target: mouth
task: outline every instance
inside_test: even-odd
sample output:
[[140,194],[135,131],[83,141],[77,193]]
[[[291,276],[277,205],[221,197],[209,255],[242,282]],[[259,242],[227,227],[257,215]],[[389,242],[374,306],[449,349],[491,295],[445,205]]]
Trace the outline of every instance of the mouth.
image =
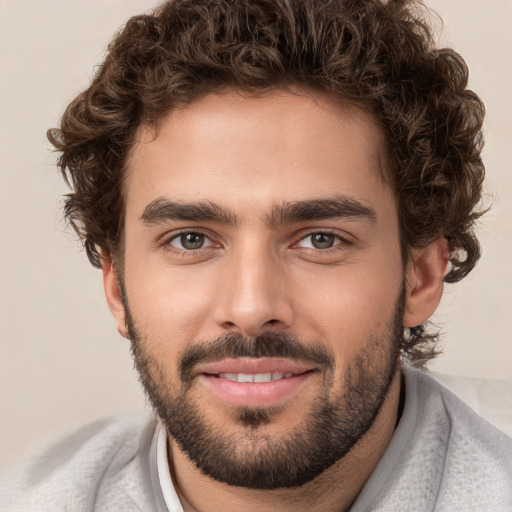
[[233,406],[256,407],[267,407],[279,404],[294,397],[311,377],[316,373],[316,369],[299,362],[275,358],[261,358],[257,359],[245,358],[229,359],[198,366],[196,376],[209,392],[222,402]]
[[234,382],[245,383],[261,383],[274,381],[281,380],[284,378],[291,378],[294,374],[290,372],[284,373],[276,372],[272,373],[268,372],[269,373],[246,374],[248,373],[222,373],[213,376],[217,376],[219,378],[223,378]]

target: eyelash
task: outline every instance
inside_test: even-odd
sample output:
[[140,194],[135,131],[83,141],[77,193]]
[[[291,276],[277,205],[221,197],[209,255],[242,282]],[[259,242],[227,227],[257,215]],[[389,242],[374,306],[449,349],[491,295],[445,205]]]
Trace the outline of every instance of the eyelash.
[[189,257],[196,256],[199,252],[204,250],[205,246],[194,250],[178,249],[172,246],[171,243],[172,241],[177,239],[184,235],[192,234],[202,236],[209,240],[214,244],[208,234],[199,230],[183,230],[166,237],[163,239],[160,245],[165,251],[177,256],[182,257]]
[[[202,251],[210,247],[215,245],[215,243],[207,233],[199,230],[182,230],[164,238],[159,244],[165,251],[177,256],[184,257],[191,257],[196,256]],[[309,232],[300,237],[298,241],[292,244],[292,248],[298,246],[299,243],[315,235],[325,235],[335,237],[337,243],[331,247],[325,249],[311,248],[306,247],[302,248],[308,251],[314,251],[323,254],[329,254],[334,251],[345,250],[347,245],[352,245],[350,241],[336,233],[328,230],[318,230]],[[171,242],[184,235],[188,235],[189,234],[198,235],[204,237],[211,242],[211,245],[197,249],[185,250],[187,249],[178,249],[172,246]]]
[[337,233],[327,230],[319,230],[310,232],[303,236],[295,243],[292,245],[296,246],[303,241],[316,235],[324,235],[331,236],[335,238],[335,244],[331,247],[323,249],[315,248],[308,248],[304,247],[303,249],[310,250],[325,254],[329,254],[333,251],[345,250],[346,246],[351,244],[348,240]]

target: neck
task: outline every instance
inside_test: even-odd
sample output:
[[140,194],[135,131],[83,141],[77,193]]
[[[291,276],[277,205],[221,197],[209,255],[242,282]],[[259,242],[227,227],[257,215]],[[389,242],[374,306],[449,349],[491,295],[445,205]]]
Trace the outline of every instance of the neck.
[[269,512],[284,512],[302,510],[309,508],[326,512],[340,512],[348,510],[357,497],[383,455],[391,439],[398,419],[399,409],[401,379],[399,369],[395,375],[387,397],[373,425],[348,454],[313,480],[299,487],[287,489],[267,490],[256,490],[231,486],[216,481],[202,474],[175,443],[171,437],[169,458],[173,482],[182,505],[184,512],[223,512],[227,510],[234,512],[248,512],[259,510],[265,510]]

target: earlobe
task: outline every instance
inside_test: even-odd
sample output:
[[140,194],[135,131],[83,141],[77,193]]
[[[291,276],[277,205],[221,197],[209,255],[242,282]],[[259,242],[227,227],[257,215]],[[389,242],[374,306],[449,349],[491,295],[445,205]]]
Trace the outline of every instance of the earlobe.
[[446,274],[449,256],[448,245],[446,239],[441,238],[424,247],[412,249],[406,272],[406,306],[404,316],[404,327],[413,327],[421,324],[429,319],[438,307],[443,291],[443,279]]
[[121,289],[117,274],[111,258],[102,257],[102,267],[103,281],[106,298],[109,308],[115,319],[116,319],[118,331],[123,337],[128,338],[125,319],[126,320],[124,304],[123,303]]

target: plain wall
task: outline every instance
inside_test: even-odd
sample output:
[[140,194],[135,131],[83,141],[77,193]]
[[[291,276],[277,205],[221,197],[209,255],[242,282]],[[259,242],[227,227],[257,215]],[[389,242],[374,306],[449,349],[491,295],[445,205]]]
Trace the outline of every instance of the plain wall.
[[[155,5],[151,0],[0,0],[0,221],[2,245],[0,253],[1,272],[0,313],[1,335],[0,380],[0,472],[6,471],[16,461],[61,432],[100,416],[144,409],[144,400],[129,353],[129,343],[119,336],[104,300],[100,272],[91,267],[71,232],[61,222],[61,196],[66,192],[44,133],[50,127],[54,127],[68,102],[89,83],[93,66],[101,61],[107,42],[126,19]],[[512,380],[512,350],[510,322],[512,315],[512,148],[509,125],[512,115],[511,93],[512,1],[496,0],[485,4],[480,0],[427,0],[445,21],[442,39],[464,55],[471,71],[471,87],[480,94],[487,106],[485,159],[488,171],[486,194],[495,204],[478,229],[485,252],[476,270],[464,282],[446,287],[445,296],[435,319],[442,326],[444,354],[430,366],[443,373]]]

